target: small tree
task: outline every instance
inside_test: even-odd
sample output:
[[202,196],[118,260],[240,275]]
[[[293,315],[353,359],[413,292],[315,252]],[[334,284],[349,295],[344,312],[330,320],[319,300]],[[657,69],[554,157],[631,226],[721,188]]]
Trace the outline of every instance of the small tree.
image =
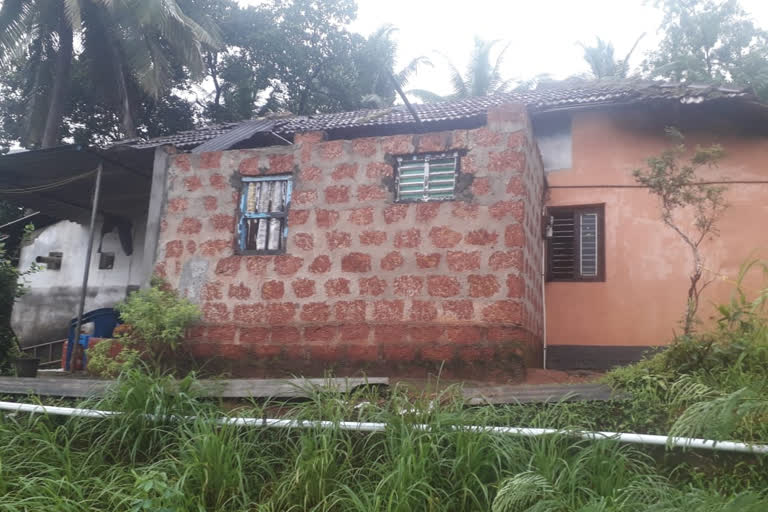
[[712,185],[700,180],[697,175],[697,171],[704,166],[714,167],[724,155],[724,150],[719,144],[706,147],[697,146],[690,157],[683,136],[676,128],[668,127],[665,131],[667,135],[674,143],[672,147],[647,160],[647,168],[633,171],[633,176],[638,183],[648,188],[651,193],[659,198],[662,221],[674,231],[689,248],[692,258],[692,268],[689,278],[689,286],[687,294],[687,305],[683,321],[683,331],[686,336],[692,333],[701,294],[713,280],[703,280],[704,260],[702,245],[704,241],[719,235],[716,224],[727,207],[724,197],[725,187]]

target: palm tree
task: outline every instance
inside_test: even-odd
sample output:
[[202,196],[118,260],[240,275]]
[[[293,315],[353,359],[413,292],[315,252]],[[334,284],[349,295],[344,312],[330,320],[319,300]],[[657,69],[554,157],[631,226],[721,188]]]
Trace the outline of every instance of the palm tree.
[[408,93],[426,102],[440,101],[450,99],[461,99],[470,97],[485,96],[506,92],[510,89],[513,80],[502,78],[501,69],[509,43],[503,47],[492,63],[491,53],[500,40],[487,41],[475,36],[473,51],[464,74],[449,60],[445,58],[451,71],[451,83],[454,91],[448,96],[440,96],[430,91],[419,89],[407,91]]
[[629,51],[624,58],[617,60],[614,55],[615,51],[612,43],[604,41],[600,37],[596,37],[596,41],[594,46],[588,46],[583,43],[577,43],[584,49],[584,58],[590,68],[591,74],[590,78],[601,79],[626,79],[629,73],[629,60],[639,43],[645,35],[643,32],[637,39]]
[[94,81],[99,82],[120,115],[123,134],[128,137],[137,137],[133,114],[136,95],[131,88],[139,87],[154,97],[158,97],[175,71],[180,67],[188,70],[191,76],[198,77],[203,75],[201,45],[218,45],[218,39],[183,13],[176,0],[5,0],[0,11],[0,64],[7,65],[17,56],[26,52],[29,64],[28,85],[31,143],[48,148],[58,143],[73,61],[75,36],[82,40],[83,52],[89,63],[89,73]]
[[361,88],[364,93],[362,99],[363,103],[380,108],[393,105],[398,95],[392,82],[393,78],[401,88],[405,88],[410,79],[417,73],[419,68],[423,66],[432,66],[430,59],[424,56],[420,56],[413,59],[399,71],[395,72],[394,67],[398,49],[397,41],[392,36],[398,30],[393,24],[384,24],[366,39],[361,50],[361,62],[359,63],[361,84]]

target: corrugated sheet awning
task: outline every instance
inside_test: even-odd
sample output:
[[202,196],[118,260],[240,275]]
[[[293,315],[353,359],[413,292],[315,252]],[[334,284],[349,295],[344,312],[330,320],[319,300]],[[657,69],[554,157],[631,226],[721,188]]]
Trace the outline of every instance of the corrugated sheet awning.
[[38,210],[49,217],[84,222],[89,218],[95,170],[100,160],[104,166],[99,214],[129,219],[145,215],[148,205],[151,182],[154,149],[143,150],[130,148],[108,151],[76,145],[71,145],[42,150],[26,151],[0,156],[0,198],[17,205]]

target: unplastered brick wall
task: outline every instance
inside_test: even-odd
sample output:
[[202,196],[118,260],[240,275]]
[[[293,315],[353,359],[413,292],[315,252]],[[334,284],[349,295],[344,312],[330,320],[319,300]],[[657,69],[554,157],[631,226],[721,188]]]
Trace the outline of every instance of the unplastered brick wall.
[[[179,154],[171,157],[156,271],[202,308],[204,322],[190,333],[189,342],[194,356],[230,361],[230,369],[243,375],[316,374],[330,368],[341,374],[358,372],[417,375],[443,367],[444,374],[487,379],[520,377],[523,363],[535,365],[539,359],[542,324],[540,260],[542,244],[540,226],[544,174],[525,111],[515,104],[490,110],[487,125],[478,129],[327,141],[321,132],[298,134],[291,146],[197,154]],[[293,174],[294,189],[289,211],[287,252],[280,255],[238,255],[236,238],[241,176]],[[455,201],[399,204],[394,201],[395,156],[456,150],[461,154]]]

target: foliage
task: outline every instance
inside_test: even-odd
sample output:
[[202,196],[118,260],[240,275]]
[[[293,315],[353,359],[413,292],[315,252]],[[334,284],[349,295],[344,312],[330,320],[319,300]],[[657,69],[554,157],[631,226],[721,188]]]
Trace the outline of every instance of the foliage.
[[361,98],[364,104],[379,108],[393,105],[397,99],[397,91],[393,84],[393,79],[401,89],[405,89],[408,83],[421,67],[433,65],[429,58],[422,56],[417,57],[408,62],[401,70],[394,72],[394,66],[398,51],[397,42],[392,38],[397,28],[390,24],[384,24],[367,38],[360,49],[358,60],[358,64],[361,91],[370,91]]
[[[724,155],[722,146],[714,145],[704,148],[697,146],[692,156],[688,157],[683,135],[676,128],[667,128],[666,133],[674,145],[657,156],[647,159],[647,169],[638,169],[632,172],[637,183],[648,188],[649,192],[659,199],[662,221],[674,231],[690,250],[693,267],[689,276],[690,283],[687,295],[687,304],[683,320],[683,334],[690,335],[693,331],[701,293],[711,281],[702,281],[705,268],[705,261],[702,248],[704,242],[718,235],[717,222],[727,208],[724,197],[725,187],[704,183],[696,173],[700,168],[716,166],[718,162]],[[693,218],[692,226],[688,220],[688,216]]]
[[629,74],[629,61],[637,46],[646,34],[641,34],[623,59],[616,59],[614,53],[615,51],[612,43],[603,40],[599,37],[595,37],[595,46],[589,46],[583,43],[579,43],[584,52],[584,59],[590,67],[591,74],[590,78],[601,79],[626,79]]
[[242,8],[230,0],[192,2],[193,9],[212,20],[221,27],[225,45],[222,50],[209,52],[206,58],[207,70],[213,86],[213,92],[198,100],[205,118],[223,122],[288,111],[299,115],[357,109],[366,106],[386,106],[395,101],[395,91],[389,75],[394,75],[402,87],[420,66],[429,64],[424,57],[415,58],[399,71],[393,70],[398,46],[393,38],[396,29],[390,25],[383,25],[367,38],[350,32],[346,27],[356,14],[356,4],[350,0],[319,2],[307,0],[283,0]]
[[[131,293],[124,301],[115,306],[125,324],[119,331],[115,339],[101,342],[89,350],[89,369],[94,373],[106,376],[113,376],[125,370],[137,368],[143,359],[152,371],[163,371],[173,364],[173,358],[189,326],[199,319],[199,309],[187,299],[180,297],[160,280],[154,279],[151,287]],[[114,359],[110,355],[116,342],[122,349]]]
[[[25,107],[19,135],[25,147],[49,147],[59,143],[63,121],[67,118],[74,63],[82,65],[88,77],[80,84],[95,84],[92,100],[99,100],[107,104],[118,119],[122,136],[137,137],[136,118],[142,94],[156,99],[169,89],[173,76],[182,69],[193,78],[202,78],[203,68],[201,53],[202,46],[217,47],[218,40],[184,13],[175,0],[54,0],[43,2],[32,0],[5,1],[0,10],[0,62],[4,72],[22,78],[13,89],[20,98],[12,98],[15,103],[21,102]],[[66,120],[69,126],[76,125],[76,121]]]
[[476,37],[472,53],[464,73],[459,70],[456,65],[446,58],[451,74],[450,80],[454,91],[449,95],[444,97],[427,90],[411,90],[407,92],[425,102],[438,101],[490,95],[506,92],[511,88],[513,80],[503,78],[501,69],[509,44],[505,45],[492,61],[491,55],[495,47],[501,41],[495,40],[489,41]]
[[[229,122],[289,111],[301,115],[391,105],[396,99],[391,74],[403,88],[411,76],[430,62],[421,56],[395,71],[397,47],[394,27],[386,24],[365,39],[346,28],[357,12],[354,0],[281,0],[242,7],[236,0],[112,0],[65,0],[78,9],[81,31],[74,29],[75,44],[67,75],[65,100],[61,105],[63,120],[56,139],[91,144],[107,144],[128,136],[150,137],[191,129],[198,122]],[[6,36],[9,47],[0,46],[4,73],[0,74],[0,152],[16,141],[29,148],[40,147],[59,74],[54,68],[60,53],[57,21],[64,1],[37,2],[20,0],[22,6],[43,5],[46,9],[28,10],[33,44],[12,45],[20,39]],[[157,35],[165,29],[182,43],[155,44]],[[9,5],[0,21],[19,20]],[[165,10],[176,14],[163,24]],[[116,33],[126,33],[118,42],[110,36]]]
[[142,363],[141,357],[141,353],[132,340],[128,339],[121,343],[122,340],[114,339],[105,339],[88,348],[88,359],[87,364],[88,372],[94,375],[109,378],[114,378],[127,371],[140,368]]
[[742,9],[737,0],[657,0],[656,4],[663,12],[661,30],[663,37],[656,51],[652,52],[645,64],[647,72],[652,76],[690,83],[734,84],[751,87],[763,98],[768,97],[768,33],[756,26],[746,11]]
[[768,319],[765,312],[765,305],[768,289],[763,289],[754,297],[748,297],[744,289],[746,278],[760,271],[764,277],[768,277],[768,263],[756,260],[743,265],[736,282],[736,288],[729,303],[717,307],[721,315],[713,331],[677,338],[667,349],[631,366],[615,370],[608,375],[608,380],[614,387],[631,392],[639,410],[657,411],[657,422],[674,435],[687,436],[704,436],[716,439],[737,438],[765,442],[768,438],[768,427],[764,420],[768,410]]
[[[765,462],[746,455],[736,455],[726,464],[725,477],[701,478],[680,459],[669,461],[643,447],[619,444],[611,440],[588,441],[557,435],[532,438],[453,428],[457,425],[516,425],[524,409],[528,426],[583,426],[590,420],[587,410],[575,416],[568,403],[534,408],[519,406],[466,408],[452,388],[438,394],[413,394],[398,386],[385,399],[367,389],[336,397],[309,387],[307,402],[243,404],[227,413],[196,396],[193,378],[180,381],[128,371],[101,401],[90,400],[82,406],[117,411],[122,415],[101,418],[53,417],[23,414],[0,416],[0,510],[50,510],[362,511],[385,510],[396,512],[485,510],[646,512],[679,509],[758,512],[767,506]],[[241,417],[327,420],[326,428],[264,428],[220,423],[224,417]],[[390,426],[382,432],[355,432],[339,427],[342,420],[385,422]],[[724,466],[723,461],[711,453],[702,453],[697,460],[697,469]],[[747,480],[733,469],[744,464],[757,467]]]
[[[11,317],[13,306],[16,300],[24,294],[25,290],[23,277],[36,271],[36,266],[21,272],[6,250],[5,242],[0,242],[0,374],[7,373],[13,358],[19,355],[19,344],[11,325]],[[25,233],[30,233],[34,228],[29,224],[25,229]]]

